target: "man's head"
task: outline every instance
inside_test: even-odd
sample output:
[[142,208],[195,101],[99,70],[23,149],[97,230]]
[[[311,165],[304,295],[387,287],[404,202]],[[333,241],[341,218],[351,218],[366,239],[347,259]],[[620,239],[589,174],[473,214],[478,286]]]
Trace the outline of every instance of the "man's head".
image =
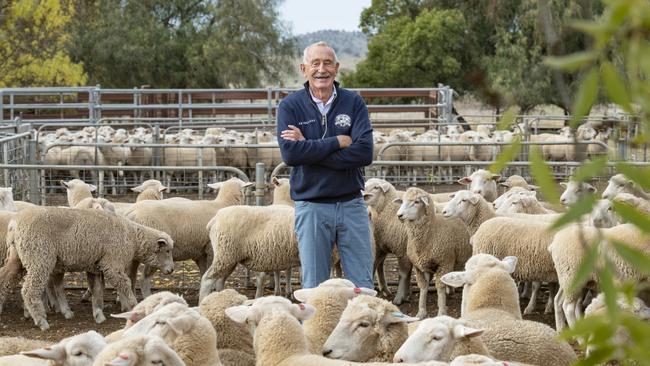
[[339,63],[334,49],[324,42],[317,42],[306,47],[303,53],[303,59],[300,67],[301,71],[308,81],[311,88],[322,90],[332,90],[334,79],[338,72],[339,67]]

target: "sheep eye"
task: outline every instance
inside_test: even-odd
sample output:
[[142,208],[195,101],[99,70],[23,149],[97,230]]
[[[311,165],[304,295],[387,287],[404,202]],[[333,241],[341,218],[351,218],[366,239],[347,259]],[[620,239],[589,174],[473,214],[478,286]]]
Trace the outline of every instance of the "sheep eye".
[[438,335],[432,337],[432,341],[437,341],[435,342],[442,340],[442,337],[440,336],[436,336]]
[[362,328],[364,328],[369,327],[370,323],[366,322],[360,322],[358,326]]
[[73,356],[78,357],[83,355],[83,352],[81,351],[77,351],[73,353]]

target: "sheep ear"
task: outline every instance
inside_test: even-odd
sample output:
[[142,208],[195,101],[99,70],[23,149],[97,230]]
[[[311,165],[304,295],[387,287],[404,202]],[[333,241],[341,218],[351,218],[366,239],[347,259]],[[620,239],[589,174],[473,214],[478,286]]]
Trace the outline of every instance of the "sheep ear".
[[364,201],[367,202],[372,199],[375,195],[372,193],[368,192],[364,192],[363,195]]
[[184,315],[173,318],[167,319],[166,322],[174,332],[180,335],[185,333],[189,331],[197,320],[197,317],[192,313],[185,313]]
[[590,192],[594,194],[598,191],[597,190],[595,187],[588,183],[583,183],[585,184],[585,188]]
[[118,357],[105,364],[104,366],[131,366],[135,365],[135,358],[125,353],[121,353]]
[[130,312],[125,312],[117,314],[111,314],[110,316],[114,318],[126,319],[131,321],[133,322],[137,322],[143,318],[144,318],[145,314],[140,312],[128,311]]
[[426,196],[422,196],[421,199],[422,202],[427,206],[431,205],[430,204],[429,199],[430,201],[430,197]]
[[139,193],[143,191],[144,189],[143,185],[139,185],[141,186],[132,187],[131,189],[133,192],[137,192]]
[[395,203],[402,204],[403,202],[404,201],[400,198],[396,198],[392,201]]
[[565,182],[561,182],[559,183],[561,187],[565,188],[567,187],[567,183]]
[[97,187],[94,185],[88,184],[89,188],[90,188],[90,192],[93,192],[97,190]]
[[293,297],[297,300],[304,303],[308,302],[308,298],[309,298],[314,289],[308,288],[307,289],[303,289],[295,290],[293,293]]
[[509,188],[510,188],[510,185],[506,182],[502,182],[498,184],[502,186],[504,187]]
[[472,205],[476,205],[478,203],[481,196],[478,194],[473,194],[473,195],[469,197],[469,200]]
[[527,188],[531,191],[538,191],[540,187],[536,185],[534,185],[528,184]]
[[100,202],[94,202],[92,206],[92,209],[97,210],[105,211],[104,208]]
[[501,175],[499,174],[492,174],[491,177],[492,180],[497,181],[501,178]]
[[277,177],[275,176],[273,176],[271,182],[272,180],[272,184],[276,187],[280,185],[280,183]]
[[169,187],[161,186],[158,190],[159,192],[163,192],[170,193],[170,189]]
[[458,180],[459,185],[460,184],[467,185],[471,184],[472,181],[470,177],[464,177]]
[[211,183],[207,184],[208,186],[208,187],[212,188],[216,191],[219,191],[222,186],[223,186],[223,182],[219,182],[217,183]]
[[20,354],[25,356],[30,357],[48,360],[53,360],[62,363],[65,359],[65,352],[64,348],[57,345],[52,346],[38,349],[30,351],[20,352]]
[[482,329],[477,329],[469,327],[466,326],[461,324],[456,324],[458,325],[455,325],[452,331],[453,336],[457,339],[462,338],[468,338],[475,337],[480,335],[485,331]]
[[379,186],[385,194],[391,187],[390,183],[386,182],[382,183]]
[[382,320],[384,322],[388,324],[399,323],[410,323],[415,322],[421,320],[418,318],[409,316],[398,311],[396,312],[386,313]]
[[69,188],[69,182],[63,181],[65,180],[60,180],[60,184],[66,188]]
[[247,305],[238,305],[240,306],[235,306],[225,309],[225,313],[229,318],[238,323],[246,323],[250,319],[252,320],[256,315],[257,312],[255,308]]
[[296,304],[292,305],[291,310],[291,314],[295,317],[300,321],[304,321],[313,317],[316,312],[316,308],[311,305],[303,303],[299,303],[301,304]]
[[462,271],[455,272],[450,272],[446,274],[441,277],[441,281],[447,285],[454,287],[461,287],[468,283],[468,277],[466,272]]
[[245,189],[245,188],[253,186],[255,184],[252,182],[243,182],[245,183],[241,184],[241,189]]
[[345,293],[349,298],[353,298],[360,295],[376,296],[377,292],[375,290],[367,288],[362,288],[357,287],[353,288],[347,288],[345,289]]
[[519,259],[515,256],[506,256],[501,262],[506,266],[507,270],[510,274],[514,272],[515,271],[518,260]]

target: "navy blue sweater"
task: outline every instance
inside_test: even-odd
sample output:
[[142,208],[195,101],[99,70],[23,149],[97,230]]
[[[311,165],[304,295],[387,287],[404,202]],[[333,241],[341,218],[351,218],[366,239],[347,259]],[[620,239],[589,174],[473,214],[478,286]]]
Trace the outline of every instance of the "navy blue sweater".
[[[305,82],[305,88],[290,95],[280,103],[277,115],[277,136],[283,161],[293,168],[290,179],[292,199],[298,201],[327,202],[343,202],[359,196],[364,184],[362,167],[372,164],[373,148],[372,128],[369,120],[367,108],[362,98],[355,93],[342,88],[335,82],[337,94],[326,116],[322,115],[312,98]],[[302,141],[290,141],[282,139],[281,131],[288,129],[288,125],[293,125],[299,128],[306,139]],[[346,148],[340,148],[336,135],[349,135],[353,143]]]

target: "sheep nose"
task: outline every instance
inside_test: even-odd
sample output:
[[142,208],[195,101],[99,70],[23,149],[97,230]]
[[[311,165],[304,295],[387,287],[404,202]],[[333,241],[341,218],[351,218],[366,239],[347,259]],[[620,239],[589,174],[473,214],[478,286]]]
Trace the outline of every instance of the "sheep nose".
[[402,363],[405,361],[400,357],[395,356],[393,360],[394,363]]
[[331,349],[324,349],[322,352],[323,356],[327,356],[332,353],[333,350]]
[[403,220],[403,218],[404,218],[402,213],[398,213],[398,215],[397,213],[398,219]]

